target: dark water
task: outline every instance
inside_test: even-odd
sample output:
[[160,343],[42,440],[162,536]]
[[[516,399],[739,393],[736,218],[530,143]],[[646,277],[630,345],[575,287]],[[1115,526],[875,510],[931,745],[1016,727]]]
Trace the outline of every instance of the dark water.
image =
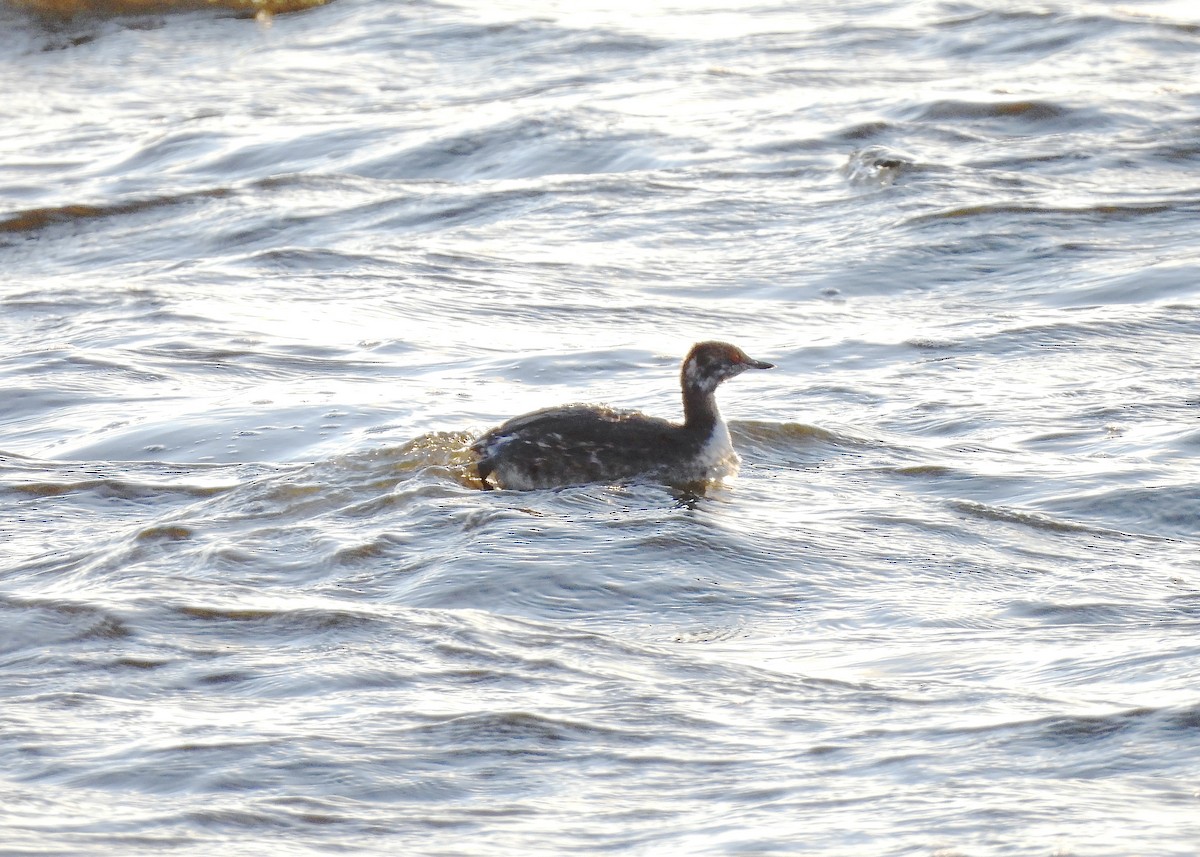
[[[449,854],[1194,855],[1200,847],[1200,391],[1195,372],[1200,332],[1200,19],[1190,3],[861,3],[727,6],[338,3],[257,20],[226,10],[59,19],[0,5],[0,766],[0,854]],[[477,491],[462,449],[476,433],[520,411],[570,401],[602,401],[677,416],[676,363],[694,340],[726,338],[779,368],[723,386],[720,399],[744,463],[740,478],[691,498],[653,484],[517,493]]]

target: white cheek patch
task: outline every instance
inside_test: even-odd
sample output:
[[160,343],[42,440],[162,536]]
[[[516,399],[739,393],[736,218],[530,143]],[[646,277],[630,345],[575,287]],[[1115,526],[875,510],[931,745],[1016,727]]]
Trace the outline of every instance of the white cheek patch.
[[702,370],[696,361],[689,361],[684,372],[684,376],[687,386],[699,389],[704,392],[712,392],[720,382],[720,378],[707,373]]

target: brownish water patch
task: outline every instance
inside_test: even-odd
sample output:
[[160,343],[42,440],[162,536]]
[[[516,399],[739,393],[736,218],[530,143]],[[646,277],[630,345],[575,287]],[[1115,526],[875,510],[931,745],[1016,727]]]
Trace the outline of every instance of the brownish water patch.
[[7,0],[11,5],[48,16],[68,18],[80,15],[117,15],[178,12],[209,8],[232,10],[256,17],[299,11],[325,4],[330,0]]

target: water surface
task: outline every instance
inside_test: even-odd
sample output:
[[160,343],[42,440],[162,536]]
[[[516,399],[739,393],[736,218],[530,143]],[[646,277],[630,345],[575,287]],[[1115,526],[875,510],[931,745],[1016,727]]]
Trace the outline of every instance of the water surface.
[[[139,14],[39,15],[23,2],[0,11],[0,476],[0,843],[12,854],[261,853],[561,854],[1190,855],[1200,840],[1200,572],[1198,171],[1200,22],[1190,4],[883,2],[727,5],[337,2],[288,15],[125,5]],[[525,409],[585,400],[678,415],[677,362],[694,340],[729,339],[779,368],[725,385],[719,398],[744,461],[740,477],[694,498],[651,483],[522,493],[478,491],[462,449],[479,432]]]

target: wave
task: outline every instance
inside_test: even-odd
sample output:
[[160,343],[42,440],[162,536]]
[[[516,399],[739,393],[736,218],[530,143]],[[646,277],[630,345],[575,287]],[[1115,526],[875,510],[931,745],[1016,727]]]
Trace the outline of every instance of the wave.
[[50,17],[67,18],[83,15],[106,16],[193,11],[201,9],[221,9],[244,13],[248,16],[265,16],[300,11],[326,4],[330,0],[7,0],[14,7]]
[[229,188],[217,187],[180,194],[156,196],[102,204],[70,204],[21,210],[0,219],[0,233],[12,233],[33,232],[57,225],[83,223],[118,216],[140,213],[174,205],[195,199],[230,197],[234,192]]

